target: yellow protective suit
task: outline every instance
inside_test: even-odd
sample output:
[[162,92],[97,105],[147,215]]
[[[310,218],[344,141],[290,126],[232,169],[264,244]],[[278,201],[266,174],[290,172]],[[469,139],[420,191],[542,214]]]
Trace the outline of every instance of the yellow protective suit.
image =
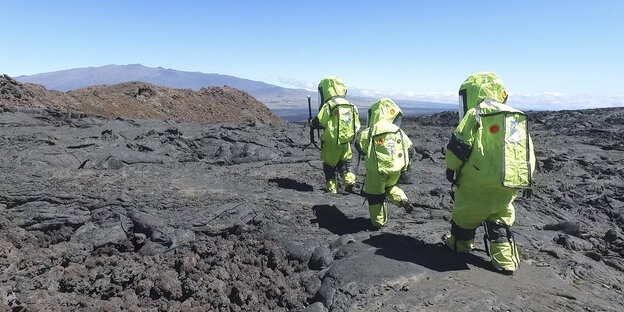
[[494,73],[479,73],[469,77],[460,88],[460,122],[453,134],[447,148],[446,161],[448,178],[457,183],[450,235],[445,240],[448,247],[458,252],[469,252],[474,246],[475,229],[482,224],[485,226],[486,237],[485,241],[489,243],[489,252],[493,266],[506,273],[513,273],[519,265],[519,258],[516,244],[511,229],[515,219],[515,212],[513,202],[516,198],[518,190],[530,188],[532,176],[535,166],[535,159],[532,142],[529,133],[525,114],[504,104],[507,98],[506,88]]
[[327,183],[327,190],[331,193],[338,193],[340,186],[339,178],[342,178],[343,185],[347,190],[352,188],[356,181],[356,176],[350,171],[350,164],[352,156],[351,145],[357,132],[360,128],[359,113],[357,107],[344,98],[347,91],[346,87],[342,81],[336,77],[329,77],[322,80],[319,84],[319,99],[322,104],[316,117],[309,121],[310,125],[315,128],[324,129],[321,139],[321,157],[324,163],[323,169]]
[[405,193],[396,185],[402,172],[408,170],[411,161],[412,143],[408,136],[397,125],[402,118],[402,111],[391,99],[383,98],[373,104],[369,111],[369,127],[361,132],[356,143],[356,149],[366,156],[366,177],[364,189],[369,205],[370,220],[374,228],[380,228],[387,222],[388,212],[386,196],[396,205],[404,207],[408,204],[408,199]]

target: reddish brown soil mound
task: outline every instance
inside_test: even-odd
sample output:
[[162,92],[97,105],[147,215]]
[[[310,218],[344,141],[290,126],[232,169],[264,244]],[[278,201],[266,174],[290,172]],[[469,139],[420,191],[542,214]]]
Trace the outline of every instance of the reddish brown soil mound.
[[113,85],[100,85],[72,91],[66,93],[48,90],[40,85],[19,82],[5,75],[0,77],[0,104],[12,106],[19,106],[48,108],[65,111],[80,112],[110,117],[118,117],[148,119],[164,119],[169,118],[180,121],[199,122],[251,122],[279,123],[284,121],[269,110],[264,104],[245,92],[227,86],[203,88],[196,92],[190,89],[178,89],[156,86],[148,83],[138,82],[131,82]]

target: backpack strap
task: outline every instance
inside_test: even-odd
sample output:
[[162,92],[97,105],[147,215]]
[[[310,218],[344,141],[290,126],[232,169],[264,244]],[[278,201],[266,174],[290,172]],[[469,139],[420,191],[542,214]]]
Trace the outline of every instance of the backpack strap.
[[[351,140],[352,144],[355,140],[357,136],[356,126],[356,122],[355,117],[356,119],[355,113],[355,109],[353,104],[351,104],[351,116],[353,127],[353,131],[354,135],[352,141]],[[357,115],[358,119],[359,119],[359,114],[358,117]],[[359,120],[358,121],[359,123]]]
[[331,97],[327,100],[330,101],[328,100],[333,100],[337,98],[345,98],[345,96],[343,95],[336,95]]
[[[375,161],[375,162],[377,169],[377,174],[381,174],[379,172],[379,161],[377,156],[376,147],[377,146],[373,145],[377,143],[373,140],[373,128],[371,127],[369,135],[370,137],[370,141],[369,145],[372,150]],[[377,134],[375,135],[379,135],[381,134]]]
[[401,144],[403,148],[403,153],[404,165],[402,170],[400,171],[403,171],[407,169],[409,162],[408,163],[408,158],[406,146],[405,141],[403,136],[403,132],[399,127],[399,133],[401,140]]
[[476,127],[479,128],[481,125],[481,119],[482,111],[480,106],[478,104],[475,108]]
[[[370,128],[369,126],[369,147],[368,145],[369,149],[370,149],[372,145],[371,145],[373,142],[372,134],[373,132],[373,127],[375,126],[371,126]],[[375,157],[376,159],[376,156]]]
[[[339,108],[340,104],[336,103],[337,104],[333,107],[337,109],[337,114],[338,114],[336,122],[336,145],[339,145],[340,143],[340,120],[341,116],[340,115]],[[332,111],[333,110],[330,110],[330,115]],[[333,102],[333,97],[332,100]]]

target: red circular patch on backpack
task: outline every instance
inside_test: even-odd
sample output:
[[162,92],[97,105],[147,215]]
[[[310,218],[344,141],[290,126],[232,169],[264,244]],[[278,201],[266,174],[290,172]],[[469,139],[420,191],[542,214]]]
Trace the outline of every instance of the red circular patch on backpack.
[[494,134],[498,133],[499,129],[500,130],[498,125],[492,125],[489,129],[490,133]]
[[382,145],[384,142],[384,140],[382,139],[378,139],[377,143],[380,145]]

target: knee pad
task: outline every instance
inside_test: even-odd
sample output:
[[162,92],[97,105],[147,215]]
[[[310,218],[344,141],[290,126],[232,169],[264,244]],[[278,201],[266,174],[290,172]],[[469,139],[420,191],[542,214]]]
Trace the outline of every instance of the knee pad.
[[451,220],[451,235],[452,235],[457,239],[465,241],[473,240],[475,236],[475,229],[466,229],[462,228],[455,223],[454,220]]
[[337,171],[342,175],[350,171],[350,167],[351,161],[350,159],[346,159],[346,160],[339,161],[336,166]]
[[324,171],[326,181],[328,181],[334,179],[338,179],[338,173],[336,167],[331,166],[325,163],[323,163],[323,173]]
[[381,204],[385,201],[386,195],[384,194],[371,194],[365,193],[365,196],[369,203],[369,205],[374,205]]
[[503,243],[507,242],[512,243],[513,241],[513,233],[508,225],[504,223],[491,221],[488,221],[483,222],[485,230],[485,238],[489,241],[493,243]]
[[492,257],[492,263],[495,268],[503,270],[507,272],[512,272],[518,268],[520,261],[518,254],[516,245],[513,237],[513,233],[507,224],[500,222],[489,221],[483,222],[485,232],[484,237],[484,243],[487,254]]

